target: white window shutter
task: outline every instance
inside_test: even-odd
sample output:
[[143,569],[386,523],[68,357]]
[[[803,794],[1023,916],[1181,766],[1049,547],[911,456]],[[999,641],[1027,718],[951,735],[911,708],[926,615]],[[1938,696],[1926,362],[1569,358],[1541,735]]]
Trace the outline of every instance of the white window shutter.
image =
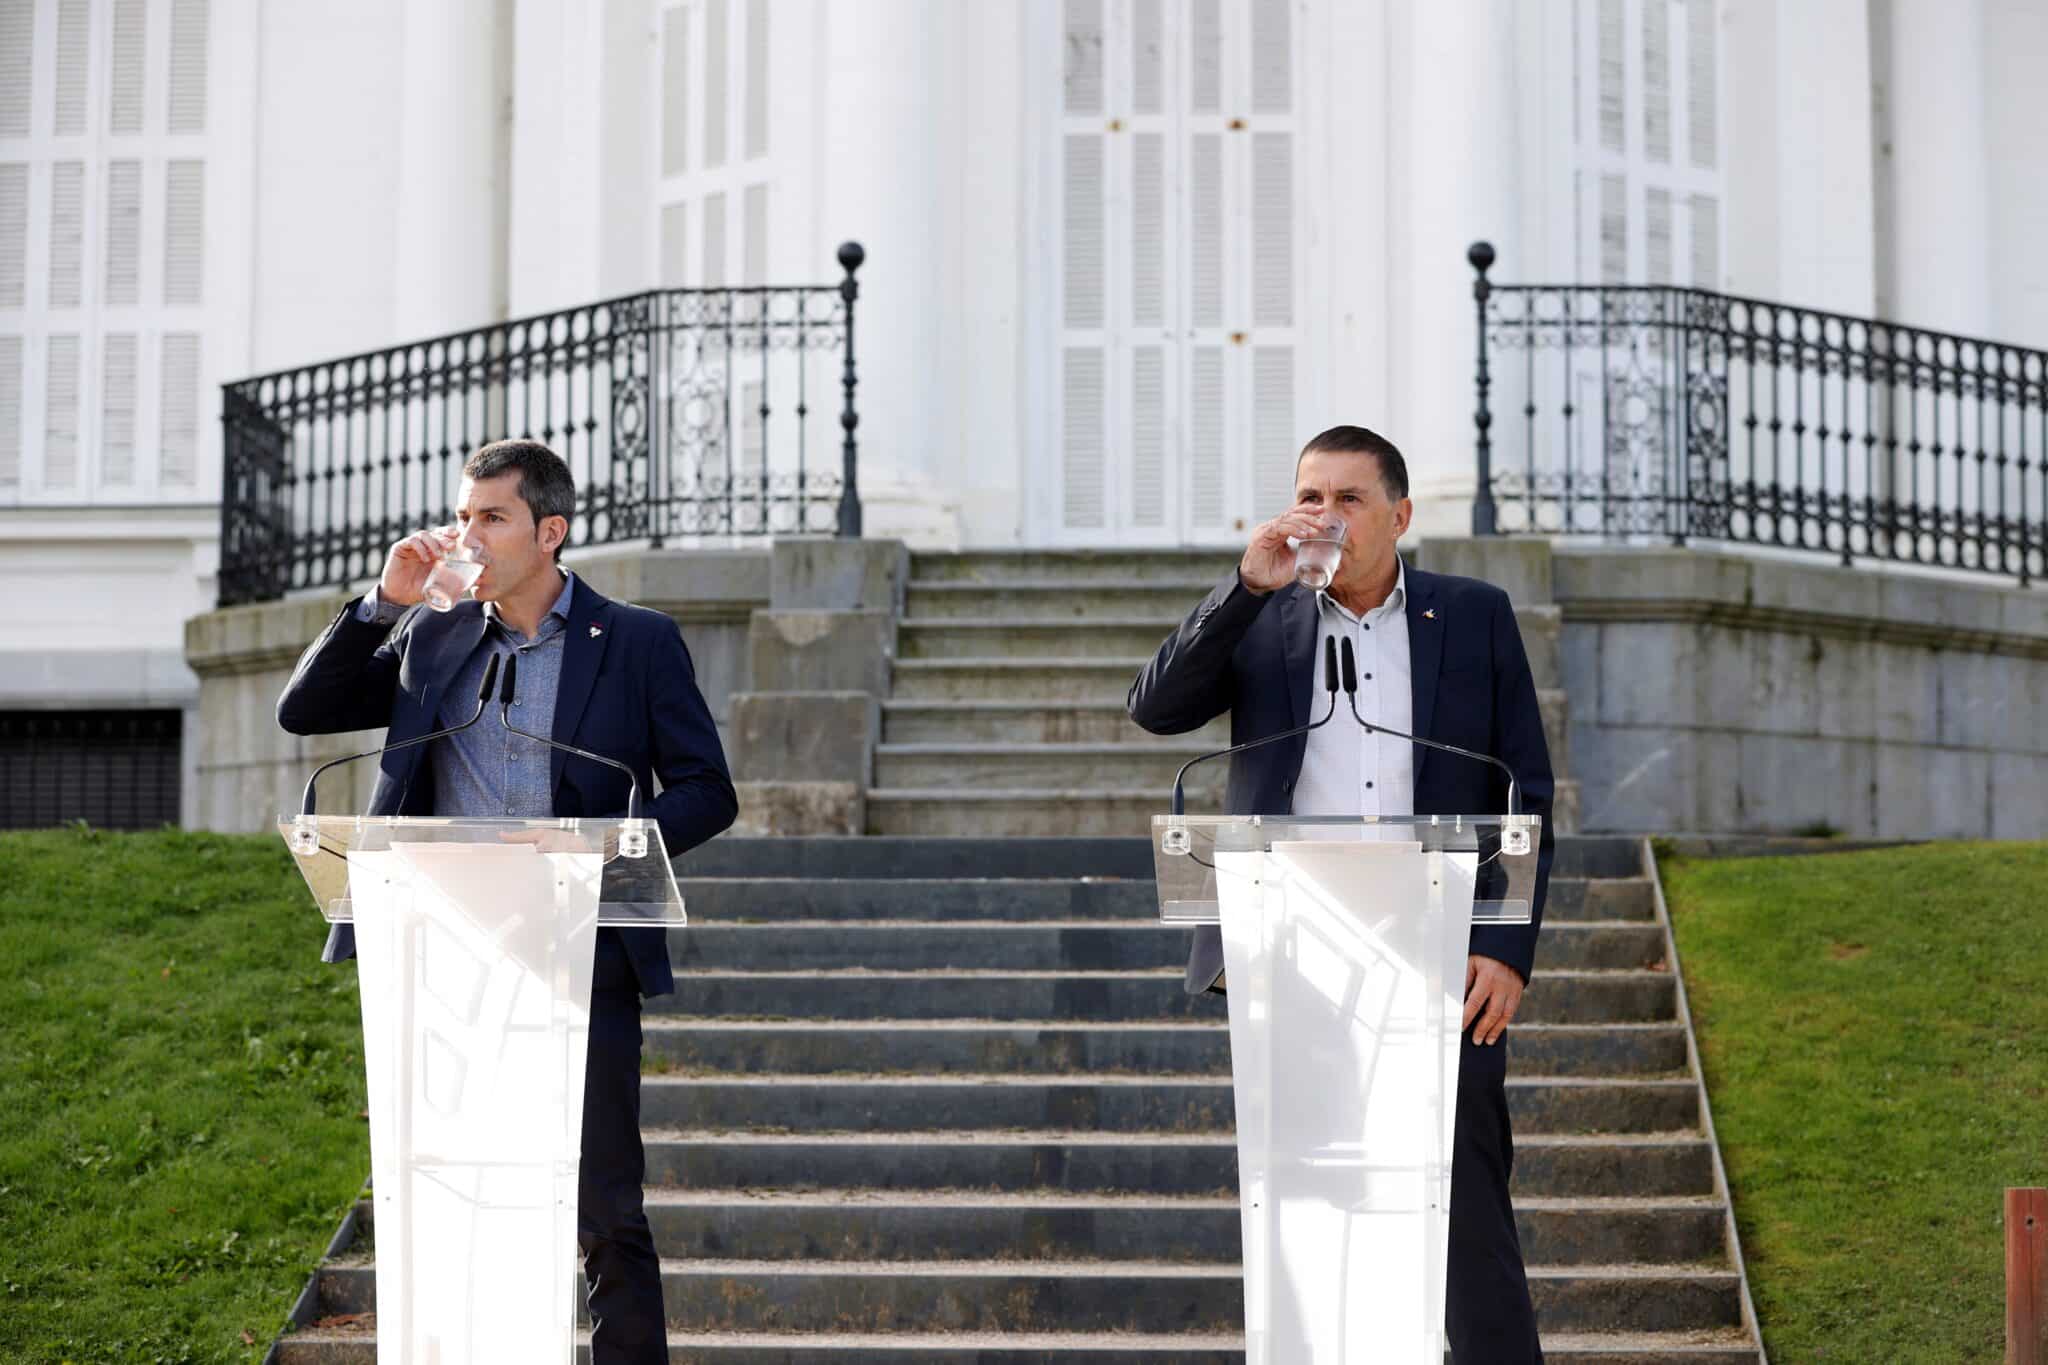
[[1188,19],[1190,30],[1190,108],[1197,113],[1221,112],[1223,64],[1220,0],[1190,0]]
[[1281,131],[1253,135],[1252,273],[1253,323],[1259,327],[1293,325],[1293,239],[1294,194],[1292,170],[1292,135]]
[[1162,133],[1137,133],[1132,138],[1131,189],[1131,322],[1135,327],[1156,328],[1165,325],[1164,269],[1166,210],[1164,171],[1165,141]]
[[1606,174],[1601,177],[1600,236],[1601,279],[1603,283],[1615,284],[1625,283],[1628,271],[1627,177],[1619,174]]
[[1667,285],[1673,283],[1673,218],[1671,193],[1662,187],[1651,187],[1646,190],[1644,227],[1645,237],[1646,281],[1652,284]]
[[1293,504],[1293,479],[1296,449],[1301,439],[1295,428],[1294,402],[1295,386],[1294,351],[1291,346],[1260,346],[1255,348],[1252,359],[1253,452],[1253,515],[1262,519],[1276,515]]
[[87,132],[90,74],[91,0],[60,0],[57,11],[57,21],[53,119],[53,130],[57,136],[78,136]]
[[1164,526],[1167,494],[1165,457],[1167,424],[1164,347],[1155,344],[1135,346],[1132,351],[1131,414],[1130,446],[1132,453],[1129,487],[1129,525],[1153,529]]
[[1062,383],[1063,429],[1063,525],[1070,529],[1100,529],[1105,523],[1105,415],[1106,407],[1104,353],[1101,347],[1069,346],[1064,351]]
[[201,348],[197,333],[167,333],[162,339],[160,375],[160,418],[161,480],[166,486],[185,489],[195,486],[197,477],[199,367]]
[[1105,287],[1104,160],[1102,138],[1091,134],[1072,134],[1065,136],[1063,267],[1064,316],[1067,327],[1089,329],[1102,327],[1105,318]]
[[1224,226],[1222,134],[1202,133],[1189,138],[1190,161],[1187,182],[1189,233],[1188,268],[1191,321],[1198,329],[1224,326],[1223,234]]
[[204,166],[198,160],[173,160],[166,164],[165,258],[163,292],[165,305],[195,305],[201,302],[204,247],[203,195],[204,191]]
[[33,57],[35,26],[35,0],[0,0],[0,137],[27,137],[31,131],[33,87]]
[[104,484],[131,485],[135,482],[136,412],[138,381],[138,338],[132,333],[107,335],[103,338],[100,394],[101,428],[100,478]]
[[662,17],[662,166],[664,176],[681,175],[688,167],[687,146],[690,99],[696,89],[690,78],[688,37],[691,15],[689,8],[678,7],[665,10]]
[[689,208],[686,203],[670,203],[661,209],[661,250],[662,268],[661,285],[672,288],[684,286],[689,278],[687,223]]
[[1163,109],[1163,74],[1165,58],[1165,33],[1162,22],[1162,0],[1133,0],[1131,65],[1132,73],[1132,111],[1140,115],[1158,115]]
[[705,165],[714,168],[724,166],[727,157],[729,46],[729,0],[708,0],[705,11]]
[[759,380],[741,383],[739,397],[740,408],[739,417],[740,438],[736,472],[738,476],[758,480],[764,468],[765,448],[764,424],[760,411],[764,388]]
[[1598,45],[1597,75],[1598,115],[1601,148],[1612,152],[1624,152],[1626,147],[1624,0],[1599,0],[1597,41]]
[[1691,165],[1700,170],[1714,170],[1717,165],[1717,77],[1718,69],[1714,0],[1689,0],[1687,14],[1687,103]]
[[168,82],[167,130],[173,134],[198,134],[205,130],[207,99],[208,0],[172,0]]
[[770,51],[768,19],[769,7],[765,0],[749,0],[747,15],[745,93],[746,120],[745,137],[745,155],[751,159],[767,155],[770,87],[769,78]]
[[703,255],[700,285],[709,288],[720,288],[726,286],[726,196],[722,193],[715,193],[707,196],[704,202],[704,217],[702,227]]
[[50,215],[49,273],[49,306],[53,308],[76,308],[82,300],[84,259],[85,167],[82,161],[63,161],[52,165]]
[[21,309],[26,303],[26,263],[28,222],[29,166],[25,163],[0,163],[0,309]]
[[1717,196],[1696,194],[1690,197],[1691,282],[1694,287],[1714,291],[1721,289],[1718,263],[1720,227]]
[[22,430],[23,340],[20,336],[0,335],[0,487],[19,488],[21,478],[23,439]]
[[1251,29],[1251,107],[1254,113],[1287,113],[1292,105],[1292,45],[1290,15],[1291,0],[1252,0]]
[[51,335],[46,348],[45,411],[42,486],[47,489],[66,489],[76,487],[79,476],[80,338],[76,335]]
[[118,160],[107,164],[107,214],[105,226],[105,303],[111,306],[133,306],[139,302],[139,265],[141,218],[141,163],[134,160]]
[[1214,345],[1195,346],[1189,359],[1190,389],[1188,406],[1190,467],[1189,474],[1190,522],[1198,529],[1222,528],[1226,522],[1226,505],[1224,443],[1227,408],[1222,347]]
[[1102,0],[1065,0],[1063,107],[1069,114],[1096,114],[1103,110],[1104,34]]
[[743,263],[741,284],[760,285],[766,282],[766,269],[768,234],[768,185],[755,183],[745,189],[743,199]]
[[109,130],[116,135],[133,135],[143,132],[147,8],[145,0],[113,0],[109,77]]
[[1648,161],[1667,165],[1672,160],[1672,110],[1670,28],[1670,0],[1642,0],[1642,84],[1644,151]]

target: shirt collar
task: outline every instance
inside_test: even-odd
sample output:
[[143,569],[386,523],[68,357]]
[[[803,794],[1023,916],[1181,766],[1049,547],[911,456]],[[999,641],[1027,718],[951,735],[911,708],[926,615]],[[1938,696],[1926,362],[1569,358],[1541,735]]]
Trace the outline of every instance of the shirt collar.
[[[543,620],[543,625],[548,618],[558,618],[566,626],[571,610],[575,580],[572,572],[566,569],[558,569],[563,579],[562,589]],[[496,601],[487,601],[482,608],[488,620],[503,627],[499,606]]]
[[[1368,611],[1364,616],[1382,619],[1405,610],[1405,562],[1397,555],[1397,582],[1381,605]],[[1335,598],[1323,595],[1323,600],[1344,619],[1354,622],[1363,619],[1342,606]]]

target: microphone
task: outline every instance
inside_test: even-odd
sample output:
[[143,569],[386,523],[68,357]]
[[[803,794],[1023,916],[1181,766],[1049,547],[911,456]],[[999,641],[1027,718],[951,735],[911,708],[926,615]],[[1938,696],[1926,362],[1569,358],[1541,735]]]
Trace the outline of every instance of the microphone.
[[1310,732],[1328,723],[1334,715],[1338,685],[1338,666],[1334,636],[1324,638],[1324,686],[1329,698],[1329,706],[1322,718],[1309,724],[1198,756],[1183,764],[1174,781],[1171,803],[1171,815],[1183,816],[1185,801],[1183,783],[1187,772],[1198,763],[1232,755],[1266,744]]
[[[316,768],[307,781],[303,791],[299,827],[311,837],[310,819],[316,812],[316,787],[319,777],[331,768],[395,750],[422,744],[463,731],[477,723],[482,716],[491,694],[498,670],[498,656],[494,654],[488,658],[478,693],[476,710],[469,718],[454,726],[411,739],[331,760]],[[309,852],[313,850],[297,850],[296,829],[294,850]]]
[[614,768],[625,774],[629,782],[629,795],[626,822],[620,831],[620,853],[627,857],[642,857],[647,850],[640,808],[640,792],[636,775],[629,766],[617,760],[516,727],[510,722],[509,709],[514,700],[517,658],[515,654],[507,657],[499,699],[501,723],[508,732],[555,749]]
[[[1341,642],[1343,687],[1348,697],[1354,719],[1369,733],[1382,733],[1436,750],[1491,764],[1507,776],[1508,784],[1508,816],[1520,816],[1517,806],[1517,783],[1514,773],[1505,763],[1493,756],[1394,730],[1388,727],[1365,721],[1358,713],[1356,701],[1357,675],[1352,641],[1348,635]],[[1336,637],[1326,637],[1327,642]]]

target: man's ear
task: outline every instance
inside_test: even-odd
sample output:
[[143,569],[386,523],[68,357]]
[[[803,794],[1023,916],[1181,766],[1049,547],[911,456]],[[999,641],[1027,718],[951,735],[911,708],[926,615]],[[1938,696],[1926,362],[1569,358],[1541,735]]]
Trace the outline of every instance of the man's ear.
[[1406,533],[1412,521],[1413,511],[1413,504],[1411,499],[1404,497],[1394,507],[1396,540]]
[[557,515],[543,518],[538,528],[540,547],[543,551],[551,554],[566,541],[569,525],[567,518]]

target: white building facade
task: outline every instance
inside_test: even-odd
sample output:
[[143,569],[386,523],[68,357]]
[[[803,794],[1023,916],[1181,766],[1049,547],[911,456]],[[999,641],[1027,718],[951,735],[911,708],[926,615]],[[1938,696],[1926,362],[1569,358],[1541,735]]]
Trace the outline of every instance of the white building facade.
[[[182,663],[182,623],[214,602],[221,474],[220,383],[658,286],[835,282],[838,243],[862,242],[858,405],[865,529],[935,548],[1233,545],[1287,502],[1294,450],[1337,421],[1376,427],[1408,452],[1424,530],[1463,531],[1473,479],[1472,240],[1496,245],[1495,279],[1683,284],[2038,346],[2048,344],[2048,191],[2031,138],[2048,120],[2048,6],[2027,0],[390,0],[0,0],[0,565],[14,589],[0,627],[0,716],[191,712],[197,685]],[[0,738],[1,779],[19,780],[24,740]]]

